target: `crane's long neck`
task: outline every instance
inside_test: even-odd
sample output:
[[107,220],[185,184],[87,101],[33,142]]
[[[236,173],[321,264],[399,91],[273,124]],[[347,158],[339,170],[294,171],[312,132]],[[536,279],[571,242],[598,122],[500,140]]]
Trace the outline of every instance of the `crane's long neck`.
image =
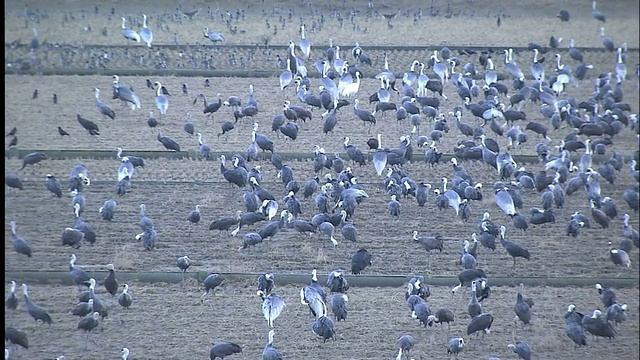
[[377,135],[378,141],[378,149],[382,149],[383,148],[381,142],[381,134],[379,134]]
[[537,49],[534,49],[534,55],[533,62],[534,64],[537,63],[537,59],[538,53]]
[[443,178],[443,194],[447,189],[447,178]]
[[618,63],[622,64],[623,63],[622,58],[622,49],[620,48],[618,48],[617,54],[618,59]]

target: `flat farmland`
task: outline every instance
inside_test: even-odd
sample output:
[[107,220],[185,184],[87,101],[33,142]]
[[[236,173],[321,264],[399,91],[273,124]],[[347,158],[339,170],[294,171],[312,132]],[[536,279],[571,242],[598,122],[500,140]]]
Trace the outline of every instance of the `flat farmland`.
[[[244,349],[229,359],[258,359],[269,336],[254,282],[227,281],[201,304],[203,285],[190,277],[179,284],[129,281],[134,304],[127,312],[102,287],[107,263],[120,272],[178,272],[177,257],[188,255],[192,262],[189,272],[305,274],[345,269],[350,280],[351,255],[363,247],[372,254],[372,263],[362,275],[457,276],[463,241],[471,241],[484,212],[489,212],[494,224],[506,226],[506,238],[530,250],[530,260],[518,258],[517,265],[499,243],[494,251],[478,245],[477,264],[489,277],[518,279],[545,278],[602,282],[607,279],[640,280],[640,254],[635,246],[630,253],[631,267],[615,266],[610,259],[608,241],[617,247],[624,236],[622,214],[630,214],[629,226],[639,229],[638,216],[622,197],[626,189],[639,189],[630,161],[638,154],[638,126],[631,116],[640,106],[636,66],[639,62],[638,43],[638,2],[597,3],[607,19],[605,24],[591,17],[591,3],[566,0],[547,2],[434,0],[421,6],[403,1],[367,1],[195,2],[67,2],[10,2],[5,7],[6,70],[27,62],[35,70],[88,71],[88,76],[5,75],[5,134],[16,126],[18,145],[9,147],[10,136],[5,137],[5,174],[18,173],[24,189],[5,192],[5,273],[35,270],[68,271],[70,254],[78,256],[77,266],[96,275],[98,295],[106,302],[110,314],[91,335],[85,351],[84,336],[70,312],[78,300],[75,286],[30,283],[30,299],[48,309],[54,324],[36,329],[20,293],[18,311],[7,311],[4,321],[28,332],[30,350],[11,348],[11,358],[114,359],[125,346],[135,359],[207,359],[212,342],[232,341]],[[504,64],[503,48],[518,47],[513,59],[528,77],[533,52],[520,49],[533,42],[547,47],[550,36],[563,37],[560,47],[541,54],[547,80],[556,76],[555,52],[574,71],[579,64],[567,53],[570,38],[580,47],[601,47],[600,25],[617,46],[627,42],[627,79],[620,84],[629,124],[613,137],[603,156],[594,156],[594,171],[617,150],[625,159],[613,185],[598,176],[602,194],[617,203],[618,213],[605,230],[595,222],[584,187],[567,197],[562,209],[553,209],[556,222],[518,230],[495,202],[493,184],[500,178],[496,170],[479,161],[458,162],[482,187],[483,200],[471,202],[471,218],[465,222],[449,207],[439,211],[432,190],[424,208],[411,196],[400,198],[401,214],[393,218],[387,211],[386,171],[377,176],[366,140],[381,134],[383,148],[398,148],[401,136],[410,137],[414,153],[422,155],[429,148],[417,146],[418,135],[431,136],[435,121],[422,115],[415,135],[409,119],[397,121],[394,112],[376,115],[376,125],[365,125],[354,113],[355,98],[361,109],[375,110],[368,98],[381,87],[374,76],[383,70],[384,54],[399,83],[413,60],[427,61],[433,51],[415,50],[410,46],[486,46],[510,95],[498,98],[507,108],[515,91]],[[467,335],[469,288],[452,295],[450,287],[432,285],[428,303],[433,311],[446,305],[456,314],[451,328],[422,328],[404,303],[404,287],[350,288],[348,321],[336,323],[336,340],[324,344],[310,331],[313,318],[299,300],[300,285],[279,285],[276,274],[276,290],[288,305],[276,324],[275,345],[287,359],[388,359],[397,356],[397,337],[411,333],[417,340],[411,359],[449,359],[445,346],[451,337],[463,336],[467,344],[459,359],[516,358],[506,344],[527,340],[536,359],[638,359],[640,294],[637,286],[616,289],[618,302],[628,304],[627,318],[612,341],[588,337],[588,346],[577,349],[565,334],[563,315],[570,303],[585,315],[604,308],[593,285],[582,287],[525,287],[525,294],[534,300],[532,325],[524,328],[513,320],[517,288],[493,285],[491,297],[483,302],[483,310],[496,317],[491,332],[483,341]],[[275,144],[275,154],[282,154],[301,186],[317,175],[321,184],[338,173],[329,169],[313,173],[313,149],[318,144],[329,158],[342,157],[368,195],[348,221],[357,228],[358,242],[346,241],[336,228],[337,247],[318,233],[308,236],[283,227],[274,238],[240,251],[244,234],[261,230],[266,221],[242,228],[237,235],[208,229],[211,222],[244,210],[243,193],[251,187],[239,188],[223,179],[218,159],[200,160],[198,138],[182,130],[187,118],[214,152],[246,155],[254,122]],[[272,129],[272,118],[283,111],[284,102],[309,107],[298,99],[294,84],[281,91],[277,77],[189,77],[144,75],[146,70],[190,70],[278,72],[275,58],[287,51],[268,47],[300,41],[299,24],[304,23],[313,46],[308,65],[312,92],[317,94],[321,78],[313,65],[331,41],[342,48],[341,58],[355,63],[351,52],[356,40],[373,59],[373,66],[357,64],[363,74],[357,94],[337,114],[338,121],[333,131],[324,135],[322,110],[312,109],[312,120],[300,122],[296,141]],[[554,155],[565,137],[575,131],[565,120],[557,130],[541,112],[541,103],[528,101],[514,107],[525,112],[527,119],[505,124],[504,132],[516,125],[529,136],[526,142],[514,147],[485,125],[485,133],[512,155],[533,156],[539,143],[546,144]],[[97,242],[74,249],[60,245],[62,232],[74,224],[71,195],[66,190],[70,173],[75,164],[86,164],[92,184],[83,188],[87,203],[81,218],[96,230]],[[584,101],[594,96],[594,81],[603,74],[616,74],[616,52],[584,50],[585,63],[594,65],[583,80],[568,83],[556,99]],[[450,128],[435,144],[440,152],[451,154],[461,141],[474,140],[462,134],[450,112],[464,104],[452,83],[446,81],[443,92],[437,112],[445,117]],[[224,106],[209,119],[203,112],[203,101],[195,97],[202,92],[210,103],[237,95],[245,104],[251,85],[260,111],[252,118],[240,118],[229,133],[218,137],[223,120],[234,122],[233,108]],[[417,158],[401,166],[408,178],[443,189],[442,177],[452,180],[455,171],[449,161],[432,166]],[[117,196],[118,146],[125,155],[139,151],[154,152],[134,174],[130,192]],[[268,152],[246,165],[248,170],[260,166],[262,186],[273,193],[282,211],[287,193]],[[148,14],[156,45],[180,45],[185,47],[152,47],[126,42],[120,32],[122,15],[134,30],[142,27],[142,14]],[[64,158],[58,155],[23,169],[17,150],[73,150],[86,156]],[[136,238],[142,203],[159,236],[156,248],[148,252]],[[133,111],[112,98],[112,75],[120,75],[120,85],[133,87],[143,106]],[[163,117],[155,105],[155,91],[146,87],[146,81],[159,81],[170,91],[168,113]],[[421,235],[443,235],[444,248],[429,255],[411,238],[414,230]],[[16,221],[18,234],[32,244],[32,258],[17,255],[11,243],[10,221]],[[566,235],[566,223],[574,212],[584,213],[592,223],[575,238]],[[521,214],[529,221],[531,207],[540,207],[541,193],[523,189]],[[363,151],[368,161],[362,166],[352,164],[344,148],[344,137]],[[159,132],[176,140],[188,156],[175,157],[156,138]],[[102,221],[98,209],[110,197],[119,203],[113,222]],[[228,46],[212,46],[202,35],[204,27],[225,33]],[[63,198],[54,197],[44,186],[45,174],[53,174],[62,183]],[[100,89],[100,99],[116,111],[115,121],[101,116],[95,103],[95,88]],[[315,194],[304,200],[301,190],[302,220],[316,215]],[[524,128],[531,120],[551,127],[549,141]],[[100,136],[90,136],[77,120],[77,113],[99,125]],[[530,157],[517,165],[535,174],[546,166]],[[33,52],[24,46],[33,38],[33,26],[38,28],[41,46]],[[480,51],[470,56],[454,51],[461,64],[478,63]],[[483,122],[464,109],[461,121],[475,127]],[[186,216],[200,204],[201,222],[191,225]],[[571,21],[562,23],[555,15],[564,8],[571,12]],[[151,111],[160,124],[153,130],[146,124]],[[176,6],[184,12],[200,9],[193,20],[181,15]],[[584,151],[571,153],[576,166]],[[401,96],[392,92],[391,101],[399,104]],[[60,137],[58,127],[65,129],[71,136]],[[484,86],[482,67],[476,84]],[[34,10],[31,21],[23,15]],[[435,79],[432,68],[424,72]]]

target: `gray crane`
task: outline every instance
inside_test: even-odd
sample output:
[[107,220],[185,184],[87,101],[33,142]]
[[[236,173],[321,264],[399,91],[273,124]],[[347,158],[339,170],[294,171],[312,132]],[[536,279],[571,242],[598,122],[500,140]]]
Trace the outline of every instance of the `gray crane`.
[[16,310],[19,302],[15,292],[16,290],[16,283],[15,281],[11,281],[10,293],[9,294],[5,302],[7,309],[14,310]]
[[272,328],[268,333],[269,340],[267,344],[264,348],[262,354],[262,356],[263,360],[281,360],[283,359],[282,355],[279,350],[274,347],[273,344],[274,336],[275,332]]
[[263,297],[269,295],[273,289],[274,284],[275,280],[273,273],[265,273],[258,276],[257,281],[257,295]]
[[95,292],[96,281],[94,278],[90,278],[88,282],[89,282],[89,290],[80,294],[79,300],[88,302],[89,299],[93,299],[94,303],[93,306],[93,310],[99,313],[101,318],[103,319],[108,316],[108,310],[106,306],[102,300]]
[[335,337],[336,332],[334,323],[331,318],[325,315],[320,316],[320,317],[313,321],[312,326],[312,331],[317,335],[322,338],[325,344],[328,339],[334,339],[335,341],[336,335]]
[[147,15],[143,13],[143,28],[140,30],[139,35],[140,40],[144,41],[150,49],[152,46],[153,38],[153,34],[150,28],[148,28],[147,23]]
[[22,182],[20,178],[17,174],[10,173],[5,176],[5,183],[7,186],[9,192],[10,192],[14,189],[16,189],[23,190],[23,186]]
[[262,311],[264,316],[267,321],[269,327],[273,328],[275,320],[280,316],[286,306],[284,300],[276,293],[271,293],[265,296],[261,294],[262,300]]
[[616,295],[615,291],[612,288],[608,287],[603,287],[600,283],[596,283],[595,286],[598,292],[599,297],[603,304],[606,309],[617,302]]
[[362,248],[352,255],[351,264],[351,270],[352,274],[356,275],[361,273],[366,267],[372,265],[371,255],[366,249]]
[[582,319],[582,324],[586,331],[597,337],[602,337],[612,339],[616,337],[616,331],[611,323],[607,322],[605,318],[601,317],[603,312],[597,309],[593,311],[592,316],[584,316]]
[[518,291],[517,296],[516,302],[514,307],[514,311],[516,314],[518,319],[525,325],[530,324],[531,318],[531,309],[529,304],[525,300],[522,293],[524,288],[524,284],[520,284],[520,287]]
[[458,355],[464,348],[465,343],[463,338],[459,337],[460,338],[453,338],[449,340],[447,348],[447,354],[453,354],[457,360]]
[[107,117],[111,118],[113,121],[115,118],[115,111],[105,103],[101,101],[99,97],[100,93],[100,91],[98,88],[94,88],[95,92],[96,105],[101,114],[106,118]]
[[218,32],[209,31],[208,27],[204,27],[204,37],[209,39],[213,43],[222,42],[226,42],[226,39],[222,33]]
[[[29,349],[29,343],[27,335],[25,332],[19,329],[11,326],[5,328],[5,341],[15,345],[21,346],[25,349]],[[9,359],[8,353],[9,349],[5,348],[5,359]]]
[[520,257],[524,258],[528,260],[530,259],[530,255],[529,250],[525,248],[516,243],[511,241],[508,241],[505,239],[506,227],[501,225],[500,230],[500,239],[502,245],[510,256],[513,258],[513,268],[515,268],[516,262],[516,257]]
[[118,303],[124,308],[128,310],[131,305],[132,305],[133,301],[132,296],[128,293],[129,285],[127,284],[123,284],[123,288],[122,292],[118,297]]
[[76,254],[71,254],[69,265],[69,272],[71,277],[75,284],[80,286],[85,285],[85,283],[89,281],[90,277],[87,272],[82,269],[75,267],[75,263],[77,259]]
[[177,261],[177,264],[178,268],[182,271],[183,277],[183,281],[184,279],[184,275],[191,264],[190,258],[186,255],[185,256],[179,257]]
[[330,301],[330,305],[333,313],[337,323],[341,320],[346,321],[348,311],[347,307],[348,299],[347,295],[342,293],[336,293],[331,296]]
[[399,351],[396,360],[402,360],[403,358],[408,359],[410,358],[410,351],[414,346],[416,342],[414,338],[410,335],[406,334],[398,337],[398,343]]
[[467,335],[471,335],[475,333],[477,337],[479,332],[482,332],[483,336],[490,333],[492,323],[494,318],[490,313],[482,313],[473,318],[470,322],[467,328]]
[[210,360],[215,360],[218,358],[223,359],[227,356],[235,354],[242,353],[242,348],[238,345],[234,343],[228,342],[222,342],[217,344],[213,343],[210,352]]
[[11,225],[12,231],[11,239],[14,250],[20,255],[25,255],[30,258],[32,255],[32,250],[30,244],[23,238],[17,235],[17,226],[15,221],[11,221]]
[[532,351],[530,345],[527,343],[523,341],[518,341],[514,344],[508,344],[507,348],[511,350],[518,355],[520,359],[526,360],[530,360],[532,355]]
[[93,303],[94,303],[93,299],[90,299],[86,302],[81,302],[76,305],[72,311],[72,315],[83,317],[93,312]]
[[139,109],[141,107],[141,103],[139,98],[131,88],[119,85],[119,75],[113,75],[113,79],[114,99],[118,98],[124,102],[124,103],[128,103],[131,110]]
[[[41,152],[32,152],[34,153],[27,154],[23,159],[23,163],[21,167],[18,171],[22,170],[28,165],[33,165],[39,163],[39,162],[48,159],[47,155]],[[22,185],[20,183],[19,187],[17,186],[15,187],[21,189]],[[7,175],[5,178],[5,182],[7,183]],[[18,176],[14,174],[10,174],[10,175],[14,175],[16,177]]]
[[205,302],[204,301],[205,296],[209,294],[210,291],[213,295],[214,294],[215,290],[215,288],[223,284],[225,279],[222,275],[215,273],[211,273],[213,274],[208,275],[203,282],[204,288],[205,286],[205,291],[201,297],[201,302]]
[[102,207],[99,208],[99,211],[103,220],[110,221],[112,221],[116,211],[117,207],[117,202],[113,199],[110,199],[106,200]]
[[122,34],[126,39],[137,42],[140,42],[140,36],[137,32],[130,28],[126,27],[126,18],[122,16]]
[[162,132],[159,132],[157,136],[158,141],[168,150],[180,151],[181,148],[177,141],[171,138],[172,137],[164,136],[163,137]]
[[77,329],[80,329],[84,331],[86,335],[85,338],[85,350],[87,350],[88,338],[91,331],[99,326],[100,320],[100,313],[96,311],[92,315],[85,317],[78,322]]
[[455,317],[453,311],[447,308],[439,308],[434,314],[430,315],[428,319],[428,323],[430,326],[434,323],[439,323],[442,329],[443,323],[447,323],[448,327],[448,330],[450,330],[450,323],[454,321]]
[[103,284],[106,290],[114,297],[117,292],[117,290],[119,286],[115,273],[115,268],[113,264],[107,264],[107,267],[108,273],[105,278],[103,282]]
[[59,198],[61,198],[62,194],[61,185],[59,181],[52,174],[48,174],[46,175],[45,186],[46,188]]
[[29,315],[35,320],[36,324],[36,329],[38,324],[38,320],[42,321],[44,325],[44,323],[51,325],[52,320],[46,309],[35,303],[30,300],[28,293],[28,289],[27,284],[22,283],[22,287],[25,301],[25,306]]
[[477,282],[472,280],[471,287],[470,300],[469,300],[467,308],[468,308],[468,312],[471,318],[473,318],[483,313],[482,309],[482,305],[478,302],[477,297]]
[[329,288],[331,293],[344,293],[348,291],[349,287],[348,281],[345,277],[345,273],[343,269],[338,269],[329,273],[326,284]]
[[626,251],[623,250],[618,248],[613,248],[612,244],[609,240],[608,245],[610,246],[608,251],[610,256],[611,261],[616,265],[623,265],[627,267],[631,267],[631,263],[629,255]]

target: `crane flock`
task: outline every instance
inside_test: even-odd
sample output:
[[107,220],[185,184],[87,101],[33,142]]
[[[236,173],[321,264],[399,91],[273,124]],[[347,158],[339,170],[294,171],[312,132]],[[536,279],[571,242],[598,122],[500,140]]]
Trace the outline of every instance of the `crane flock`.
[[[513,49],[503,49],[504,60],[495,64],[488,51],[481,53],[478,64],[461,62],[445,45],[422,62],[416,58],[400,77],[390,70],[388,54],[384,55],[384,69],[374,76],[379,87],[368,99],[373,111],[361,107],[361,84],[370,80],[374,61],[357,41],[344,58],[340,47],[328,39],[329,47],[320,53],[307,37],[302,23],[299,42],[289,41],[287,55],[279,57],[275,68],[284,70],[267,91],[283,94],[283,106],[271,119],[277,142],[259,131],[262,113],[251,84],[245,106],[236,94],[209,104],[203,92],[192,103],[202,98],[207,119],[232,108],[235,122],[223,121],[218,137],[245,125],[237,121],[250,116],[252,129],[246,154],[219,155],[219,177],[235,189],[243,189],[242,203],[245,208],[210,222],[209,230],[226,231],[232,237],[245,230],[238,251],[253,256],[252,248],[276,245],[279,232],[299,233],[301,242],[314,235],[336,250],[345,246],[340,239],[358,244],[355,220],[361,204],[381,195],[388,199],[386,212],[400,228],[411,214],[408,204],[431,205],[465,224],[474,217],[473,206],[484,201],[503,213],[509,221],[493,223],[490,212],[484,212],[475,232],[462,242],[458,281],[450,296],[463,287],[469,290],[468,319],[459,319],[448,306],[432,311],[428,299],[433,295],[423,276],[417,275],[407,281],[404,301],[411,318],[418,320],[415,330],[455,322],[468,323],[466,334],[439,341],[454,358],[469,350],[468,343],[481,342],[502,319],[491,313],[491,278],[480,267],[484,251],[501,251],[512,260],[511,274],[528,265],[517,257],[533,262],[541,255],[507,238],[507,225],[521,231],[553,222],[566,213],[563,209],[566,196],[582,197],[589,206],[591,218],[576,211],[566,222],[566,237],[580,238],[582,229],[591,229],[591,220],[604,231],[621,218],[624,235],[618,247],[608,240],[607,259],[623,272],[632,266],[632,254],[639,246],[638,231],[629,224],[630,215],[618,207],[609,188],[600,185],[601,178],[613,186],[628,157],[616,151],[596,170],[594,155],[605,155],[616,136],[632,131],[638,133],[637,116],[623,100],[622,84],[627,81],[626,46],[617,47],[600,26],[602,47],[615,55],[613,70],[597,76],[594,95],[581,101],[571,96],[571,84],[577,84],[593,66],[584,64],[585,57],[570,39],[569,57],[580,64],[573,73],[556,53],[555,75],[546,73],[539,44],[532,45],[531,80],[513,59]],[[300,304],[308,306],[312,319],[307,326],[324,343],[341,339],[342,324],[360,314],[349,310],[360,305],[347,295],[350,287],[346,270],[336,269],[328,272],[326,286],[319,284],[317,270],[313,268],[310,283],[300,288]],[[288,141],[295,142],[313,127],[314,109],[323,110],[323,133],[327,136],[349,118],[363,122],[363,132],[379,131],[366,145],[374,152],[365,154],[345,133],[336,141],[347,157],[325,155],[324,144],[315,144],[312,176],[302,176],[276,152]],[[566,335],[577,348],[589,344],[586,334],[614,340],[626,319],[627,303],[618,303],[614,289],[596,283],[595,287],[604,307],[582,314],[570,303],[564,316]],[[78,163],[71,171],[68,187],[74,223],[62,227],[61,245],[78,250],[86,243],[98,247],[106,241],[83,216],[96,212],[86,207],[86,196],[92,196],[88,167]],[[85,332],[84,347],[87,352],[89,337],[108,320],[109,303],[96,294],[97,280],[76,264],[77,255],[70,254],[69,278],[80,290],[79,301],[69,313],[80,318],[76,328]],[[118,169],[113,168],[114,189],[119,201],[109,197],[98,211],[102,220],[112,222],[121,206],[127,206],[138,177],[146,170],[144,158],[123,154],[122,148],[117,148]],[[287,316],[285,299],[275,292],[275,274],[266,272],[257,277],[257,293],[269,332],[262,359],[283,359],[274,342],[278,317]],[[113,100],[121,100],[119,110],[100,99],[100,87],[94,87],[96,107],[103,118],[118,121],[144,107],[150,114],[147,124],[153,132],[159,123],[131,86],[121,85],[119,75],[112,75]],[[452,171],[434,183],[412,177],[414,142],[431,168],[443,162],[436,144],[456,131],[460,139],[449,162]],[[114,264],[108,264],[104,287],[125,312],[137,307],[128,284],[118,285]],[[409,226],[410,240],[427,252],[427,272],[431,271],[432,251],[449,252],[449,239],[439,234],[423,234]],[[139,204],[141,233],[133,236],[143,250],[152,253],[163,241],[153,220],[145,215],[146,204]],[[394,112],[398,122],[410,117],[410,128],[394,149],[382,146],[385,112]],[[520,285],[514,296],[515,323],[530,326],[538,308]],[[161,119],[168,122],[176,108],[168,90],[160,81],[149,81]],[[5,185],[16,192],[25,189],[17,172],[48,159],[44,153],[36,152],[24,156],[21,168],[5,176]],[[153,46],[154,38],[145,13],[139,33],[126,26],[126,18],[122,16],[121,34],[127,40]],[[45,307],[30,300],[27,283],[22,284],[24,307],[35,323],[56,324]],[[512,153],[536,135],[543,140],[534,147],[540,163],[527,170]],[[362,247],[351,256],[351,277],[364,273],[379,255]],[[638,148],[629,169],[636,183],[621,195],[629,210],[638,211]],[[13,251],[30,258],[39,251],[17,232],[18,221],[10,221]],[[224,274],[211,273],[203,280],[202,304],[226,283]],[[192,121],[182,127],[188,134],[197,136],[199,160],[210,161],[215,146],[206,144]],[[242,353],[242,345],[227,341],[211,344],[211,360]],[[28,334],[13,326],[5,328],[6,342],[29,349]],[[266,161],[274,165],[282,189],[262,187],[262,175]],[[406,333],[397,339],[398,359],[408,358],[418,340]],[[516,340],[505,347],[524,360],[536,352],[528,342]],[[105,131],[77,110],[76,121],[93,137],[105,136]],[[462,162],[479,161],[496,180],[493,184],[474,182],[473,177],[487,177],[471,165],[468,172]],[[46,174],[43,185],[57,198],[62,198],[63,186],[53,174]],[[189,232],[207,215],[200,204],[182,218],[190,223]],[[182,151],[177,141],[158,130],[156,138],[167,151]],[[204,35],[215,47],[228,42],[224,34],[204,28]],[[21,301],[16,294],[16,281],[12,281],[5,307],[15,311]],[[317,58],[318,94],[304,62]],[[557,133],[566,128],[572,129],[553,151],[549,125]],[[532,207],[527,217],[523,197],[539,193],[541,207]],[[184,276],[193,262],[184,254],[175,263]],[[545,120],[518,125],[538,107]],[[378,178],[357,181],[370,162]],[[606,18],[592,2],[592,16],[605,24]],[[507,139],[507,148],[503,150],[488,132]],[[453,86],[460,99],[449,99],[442,91]],[[427,135],[419,135],[422,120],[432,129]],[[571,154],[584,149],[577,163],[571,162]],[[570,21],[565,9],[558,14],[562,22]],[[120,348],[122,359],[128,359],[130,348]],[[479,75],[484,84],[479,88],[472,75]],[[36,28],[32,49],[40,45]],[[555,49],[563,39],[551,37]],[[344,106],[353,106],[350,112],[339,111]],[[475,127],[469,124],[474,119],[483,123]],[[16,128],[10,132],[17,146]],[[448,121],[455,122],[455,130],[450,129]],[[183,83],[182,95],[189,94]],[[258,224],[259,230],[246,229]]]

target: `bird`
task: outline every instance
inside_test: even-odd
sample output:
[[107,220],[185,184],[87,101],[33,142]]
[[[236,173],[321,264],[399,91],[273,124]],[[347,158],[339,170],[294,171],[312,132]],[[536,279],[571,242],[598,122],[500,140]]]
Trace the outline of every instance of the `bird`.
[[532,355],[532,351],[530,345],[527,343],[523,341],[518,341],[514,344],[508,344],[507,348],[511,350],[518,355],[520,359],[526,360],[530,360]]
[[18,140],[17,136],[14,136],[10,142],[8,146],[10,148],[14,146],[17,146],[18,142]]
[[228,356],[235,354],[242,353],[242,348],[238,345],[234,343],[228,342],[223,342],[219,343],[213,343],[210,352],[210,360],[215,360],[218,358],[223,359]]
[[582,324],[585,330],[595,336],[600,337],[611,339],[615,338],[617,333],[612,324],[608,322],[605,318],[601,317],[603,312],[597,309],[593,311],[592,316],[584,316],[582,319]]
[[443,326],[442,324],[446,322],[448,326],[448,329],[450,329],[450,323],[454,321],[455,317],[454,312],[447,308],[440,308],[433,314],[428,317],[428,323],[430,327],[434,323],[440,323],[441,327]]
[[206,295],[210,292],[214,295],[215,288],[223,284],[225,278],[221,275],[216,273],[211,273],[213,274],[208,275],[203,282],[204,288],[205,286],[205,291],[201,297],[201,302],[204,302],[204,299]]
[[324,344],[329,339],[335,339],[336,335],[335,325],[331,318],[325,315],[320,316],[320,317],[313,321],[312,326],[312,331],[317,335],[322,338]]
[[5,136],[5,137],[14,136],[16,135],[17,131],[17,127],[14,126]]
[[141,103],[139,97],[135,93],[130,87],[120,86],[119,83],[119,75],[113,75],[113,87],[114,91],[113,100],[118,98],[125,103],[128,103],[131,110],[139,109],[141,107]]
[[612,247],[612,244],[609,240],[608,245],[609,243],[609,248],[608,253],[609,251],[611,261],[616,265],[623,265],[627,267],[631,267],[631,262],[629,256],[629,254],[625,251],[621,249]]
[[95,92],[96,105],[101,114],[103,114],[103,117],[108,117],[114,120],[116,115],[114,111],[105,103],[101,101],[99,97],[100,93],[100,91],[98,88],[94,88]]
[[200,205],[196,205],[194,210],[191,211],[188,215],[187,219],[190,223],[197,224],[200,220]]
[[122,16],[122,34],[126,39],[137,42],[140,42],[140,35],[135,31],[131,29],[126,27],[126,18]]
[[226,42],[226,39],[222,33],[216,32],[209,32],[209,29],[206,27],[204,27],[204,37],[209,39],[213,43],[222,42]]
[[520,284],[520,288],[517,294],[517,297],[514,309],[518,319],[525,325],[530,324],[531,318],[531,313],[529,304],[523,299],[522,289],[524,288],[524,284]]
[[115,275],[115,268],[113,264],[107,264],[107,267],[108,273],[103,282],[103,284],[106,290],[113,296],[115,296],[117,292],[119,285]]
[[77,329],[82,329],[86,333],[85,342],[85,351],[87,348],[88,336],[91,331],[99,326],[100,313],[96,311],[92,315],[85,317],[78,322]]
[[275,332],[272,328],[269,332],[268,337],[269,339],[267,344],[264,348],[262,354],[262,356],[263,360],[282,360],[282,355],[279,350],[274,347],[273,343]]
[[275,280],[273,273],[265,273],[258,276],[257,281],[257,295],[263,297],[269,295],[273,289],[274,284]]
[[[29,349],[29,341],[26,333],[19,329],[12,326],[5,327],[5,340],[12,344],[19,345],[25,349]],[[5,360],[9,358],[5,356]],[[6,356],[6,350],[5,353]]]
[[154,86],[156,86],[156,97],[155,102],[156,106],[160,111],[161,115],[165,116],[169,106],[168,100],[167,96],[162,93],[162,84],[158,81],[154,82]]
[[467,328],[467,335],[473,335],[471,334],[482,332],[483,336],[490,333],[492,323],[494,318],[490,313],[482,313],[473,318],[470,322]]
[[596,1],[593,1],[592,4],[592,16],[596,19],[603,22],[606,22],[606,16],[596,9]]
[[93,299],[90,299],[86,302],[81,302],[76,305],[72,311],[72,315],[79,316],[82,318],[89,314],[93,312],[93,303],[94,303]]
[[23,186],[22,182],[20,178],[17,174],[10,173],[6,175],[5,176],[5,183],[7,186],[9,191],[12,191],[12,189],[16,189],[23,190]]
[[200,158],[204,160],[208,160],[210,157],[211,150],[209,146],[210,145],[205,144],[202,139],[202,135],[199,131],[196,135],[198,136],[198,143],[200,147],[199,149],[200,157]]
[[463,338],[459,337],[460,338],[453,338],[449,340],[447,348],[447,354],[453,354],[457,358],[458,354],[463,350],[465,344]]
[[410,352],[411,350],[414,346],[416,341],[415,340],[411,335],[406,334],[399,337],[398,340],[399,351],[396,360],[402,360],[402,359],[404,355],[405,359],[409,359],[410,357]]
[[80,115],[79,111],[78,110],[77,116],[77,120],[84,129],[87,130],[90,135],[95,136],[99,136],[99,126],[94,122],[85,118]]
[[144,41],[150,49],[152,47],[151,45],[153,41],[153,34],[151,30],[147,26],[147,15],[143,13],[143,28],[140,30],[139,35],[140,40]]
[[11,225],[12,233],[11,239],[14,250],[20,255],[25,255],[30,258],[32,257],[32,250],[30,244],[23,238],[18,235],[16,230],[17,226],[15,221],[11,221]]
[[15,292],[16,290],[16,283],[15,281],[11,281],[10,293],[9,294],[5,302],[6,308],[12,310],[16,310],[19,302]]
[[63,127],[58,126],[58,133],[62,136],[69,136],[71,135],[62,128]]
[[112,221],[117,207],[117,202],[113,199],[109,199],[107,200],[106,200],[102,207],[99,208],[99,211],[103,220],[110,221]]
[[158,141],[163,144],[164,147],[168,150],[180,151],[180,145],[173,139],[167,136],[163,136],[161,132],[159,132],[157,136]]
[[262,311],[264,316],[267,321],[269,327],[273,328],[275,320],[280,316],[286,305],[283,299],[276,293],[271,293],[265,296],[261,293],[262,301]]
[[[352,255],[351,264],[351,270],[352,274],[356,275],[361,273],[366,267],[372,265],[371,255],[366,249],[362,248]],[[345,214],[346,216],[346,211]]]
[[329,273],[326,284],[329,288],[331,293],[343,293],[347,292],[350,287],[346,278],[345,277],[345,273],[342,269],[338,269]]
[[62,192],[60,182],[52,175],[51,174],[47,174],[46,176],[45,185],[46,188],[59,198],[63,197],[62,196]]
[[430,261],[431,251],[436,250],[442,253],[443,247],[443,241],[442,237],[438,234],[435,236],[424,236],[418,237],[418,231],[414,229],[412,239],[417,242],[427,251],[428,255],[428,263],[427,267],[430,268]]
[[[38,163],[41,161],[48,159],[47,155],[41,152],[35,152],[27,154],[23,159],[23,163],[22,166],[19,170],[19,171],[24,169],[27,165],[33,165]],[[5,180],[6,182],[6,178],[5,176]]]
[[127,284],[123,284],[123,288],[122,292],[118,297],[118,302],[123,308],[127,309],[131,306],[133,301],[132,296],[128,293],[129,285]]
[[76,254],[71,254],[69,265],[69,272],[72,279],[76,285],[85,285],[85,283],[89,281],[90,277],[87,272],[82,269],[75,267],[75,263],[77,259]]
[[25,301],[25,306],[29,315],[35,320],[37,329],[38,320],[51,326],[52,320],[46,309],[37,304],[32,302],[29,297],[28,292],[28,288],[27,284],[22,284],[23,293]]
[[516,257],[521,257],[529,260],[530,256],[529,251],[518,244],[514,242],[508,241],[505,239],[506,227],[501,225],[500,229],[500,233],[501,243],[507,252],[513,259],[513,267],[515,268],[516,261]]

